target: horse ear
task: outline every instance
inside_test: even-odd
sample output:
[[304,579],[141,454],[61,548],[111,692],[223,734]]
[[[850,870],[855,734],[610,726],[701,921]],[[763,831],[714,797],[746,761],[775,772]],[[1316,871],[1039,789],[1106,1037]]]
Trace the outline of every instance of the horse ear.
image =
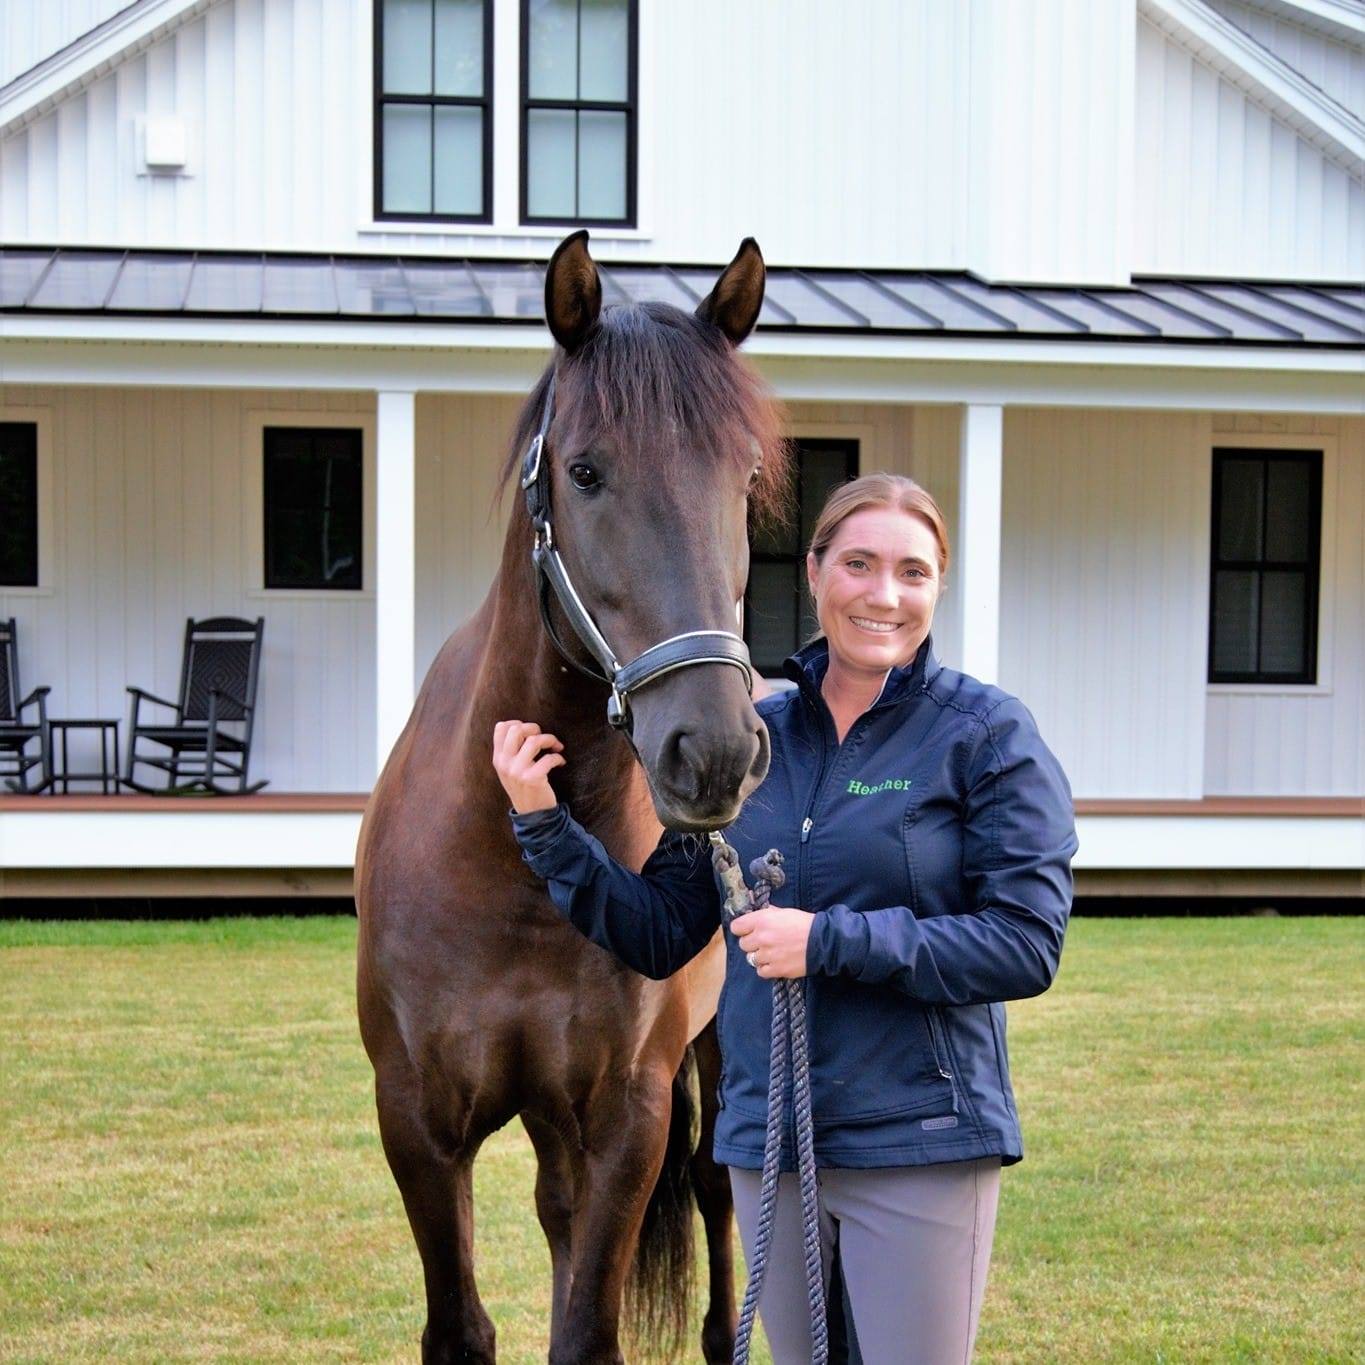
[[598,320],[602,303],[602,289],[597,269],[587,249],[588,231],[579,230],[564,239],[555,251],[547,267],[545,289],[545,310],[546,320],[555,339],[566,352],[573,353],[581,346]]
[[744,239],[735,257],[720,277],[712,291],[696,310],[699,317],[718,326],[731,342],[738,347],[750,333],[758,320],[763,303],[766,275],[762,253],[752,237]]

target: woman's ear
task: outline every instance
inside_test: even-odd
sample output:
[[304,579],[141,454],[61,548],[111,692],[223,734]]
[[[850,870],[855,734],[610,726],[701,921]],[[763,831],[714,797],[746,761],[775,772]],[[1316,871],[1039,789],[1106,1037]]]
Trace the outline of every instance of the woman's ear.
[[806,559],[806,568],[808,588],[813,602],[817,599],[817,589],[820,566],[819,562],[813,552],[808,552]]

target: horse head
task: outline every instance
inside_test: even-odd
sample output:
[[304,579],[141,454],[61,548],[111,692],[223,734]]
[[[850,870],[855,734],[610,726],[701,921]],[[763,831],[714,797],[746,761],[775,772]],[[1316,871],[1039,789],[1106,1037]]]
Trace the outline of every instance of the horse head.
[[[559,245],[546,272],[546,317],[557,346],[553,361],[526,403],[513,450],[526,450],[541,426],[555,547],[586,611],[617,660],[632,660],[660,642],[695,632],[738,632],[748,569],[747,516],[772,513],[786,488],[786,453],[775,403],[736,349],[756,324],[766,286],[763,259],[755,242],[747,238],[706,299],[691,312],[661,303],[603,306],[602,282],[581,230]],[[728,824],[767,772],[768,736],[752,705],[745,670],[723,662],[702,662],[660,673],[629,695],[629,737],[647,775],[657,816],[669,828],[698,831]],[[559,631],[569,650],[582,651],[572,631]]]

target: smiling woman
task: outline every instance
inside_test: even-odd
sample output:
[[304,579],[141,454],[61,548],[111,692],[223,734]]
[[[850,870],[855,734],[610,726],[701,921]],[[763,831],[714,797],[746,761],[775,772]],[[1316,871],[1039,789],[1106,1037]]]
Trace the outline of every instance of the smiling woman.
[[[731,920],[718,1022],[723,1066],[713,1156],[728,1167],[743,1239],[751,1247],[758,1224],[770,1064],[773,979],[804,977],[822,1246],[828,1271],[836,1244],[862,1359],[919,1362],[969,1359],[984,1294],[1002,1168],[1023,1158],[1009,1069],[1002,1002],[1045,992],[1056,972],[1071,904],[1074,825],[1068,780],[1018,699],[937,662],[930,633],[950,559],[943,517],[931,494],[909,479],[874,473],[834,489],[817,523],[806,564],[821,633],[784,665],[797,688],[756,703],[771,746],[770,771],[724,834],[745,867],[774,847],[784,854],[794,906],[772,906]],[[638,875],[611,858],[557,800],[547,776],[564,758],[557,738],[523,726],[499,731],[497,765],[516,812],[514,827],[530,868],[545,879],[556,905],[581,932],[641,973],[665,976],[679,969],[721,922],[710,862],[666,837]],[[783,1174],[760,1311],[777,1365],[813,1359],[796,1176]],[[507,781],[517,754],[525,783]]]

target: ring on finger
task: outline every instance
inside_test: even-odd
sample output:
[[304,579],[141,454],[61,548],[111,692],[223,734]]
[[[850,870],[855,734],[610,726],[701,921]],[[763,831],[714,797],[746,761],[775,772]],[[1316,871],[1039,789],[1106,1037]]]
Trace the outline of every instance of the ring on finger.
[[758,964],[756,951],[751,951],[746,953],[746,959],[751,967],[757,968]]

